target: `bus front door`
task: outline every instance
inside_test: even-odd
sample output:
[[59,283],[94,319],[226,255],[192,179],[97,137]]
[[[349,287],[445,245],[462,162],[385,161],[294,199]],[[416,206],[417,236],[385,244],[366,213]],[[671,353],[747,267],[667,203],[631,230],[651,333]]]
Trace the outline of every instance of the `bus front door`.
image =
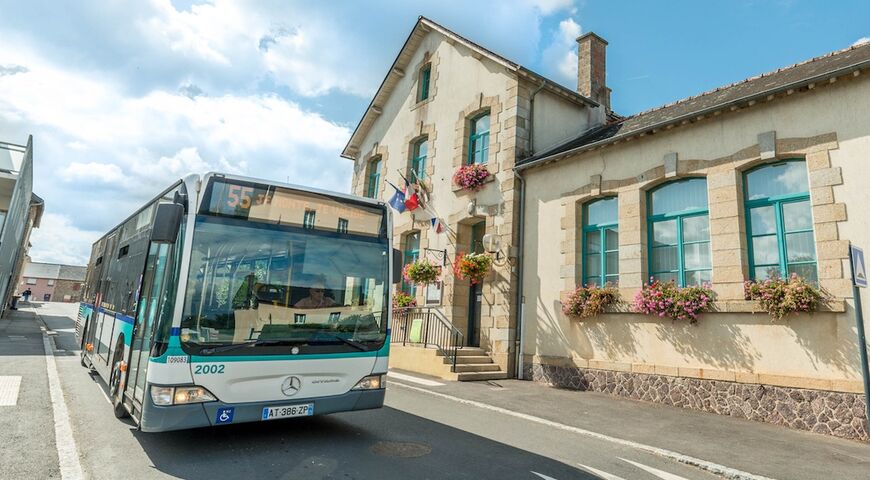
[[146,372],[150,348],[153,337],[155,324],[163,298],[167,259],[170,245],[153,243],[150,246],[143,277],[141,294],[139,302],[131,347],[130,365],[125,394],[128,398],[132,398],[136,407],[140,410],[145,393]]

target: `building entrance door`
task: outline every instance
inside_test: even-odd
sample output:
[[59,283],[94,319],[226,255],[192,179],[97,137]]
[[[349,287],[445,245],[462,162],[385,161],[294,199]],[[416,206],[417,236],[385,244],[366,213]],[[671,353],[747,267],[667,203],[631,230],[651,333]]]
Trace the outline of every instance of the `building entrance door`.
[[[482,283],[470,284],[469,291],[468,326],[467,331],[467,346],[479,347],[480,341],[481,308],[482,300]],[[485,232],[485,221],[481,221],[471,226],[470,245],[470,251],[473,253],[483,253],[482,239]]]

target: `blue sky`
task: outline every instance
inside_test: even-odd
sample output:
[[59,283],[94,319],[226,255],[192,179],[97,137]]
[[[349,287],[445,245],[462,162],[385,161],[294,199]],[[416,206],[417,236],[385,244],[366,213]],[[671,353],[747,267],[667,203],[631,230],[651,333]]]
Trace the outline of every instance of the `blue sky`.
[[28,134],[34,134],[36,170],[35,191],[46,199],[46,215],[41,228],[34,233],[32,255],[38,261],[84,263],[94,240],[169,183],[186,173],[220,170],[344,191],[350,188],[351,163],[337,156],[417,18],[421,14],[513,60],[574,88],[576,63],[576,35],[592,30],[608,40],[608,83],[613,90],[613,107],[620,114],[631,114],[838,49],[870,36],[870,2],[735,1],[731,2],[634,2],[551,0],[480,1],[363,1],[215,0],[211,2],[159,0],[94,2],[0,1],[0,140],[24,143]]

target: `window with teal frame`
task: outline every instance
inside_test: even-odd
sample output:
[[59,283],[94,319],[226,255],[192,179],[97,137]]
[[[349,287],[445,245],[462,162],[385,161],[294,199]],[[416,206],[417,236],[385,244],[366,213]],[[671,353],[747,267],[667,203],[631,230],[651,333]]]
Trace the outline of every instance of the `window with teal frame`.
[[[405,246],[403,254],[403,266],[417,261],[420,253],[420,232],[412,232],[405,235]],[[416,285],[402,278],[401,290],[412,297],[416,295]]]
[[431,72],[431,64],[428,63],[422,67],[420,71],[420,78],[418,91],[417,102],[425,101],[429,96],[429,92]]
[[765,165],[750,170],[744,174],[744,186],[749,256],[750,275],[753,280],[763,280],[774,277],[783,278],[794,274],[813,282],[817,281],[817,269],[811,206],[806,165],[803,160],[789,160]]
[[424,179],[428,152],[428,139],[425,137],[414,143],[411,162],[411,171],[410,180],[415,181]]
[[706,178],[691,178],[667,183],[648,193],[648,221],[649,267],[650,275],[658,281],[673,281],[681,287],[704,284],[711,282],[711,258],[707,190]]
[[490,117],[489,112],[472,118],[470,128],[468,157],[466,163],[469,164],[483,164],[487,163],[490,132]]
[[609,283],[617,286],[619,280],[618,223],[618,202],[617,197],[609,197],[586,203],[583,207],[583,231],[582,248],[583,270],[583,284],[603,286]]
[[372,198],[378,198],[381,170],[381,161],[380,156],[376,158],[371,160],[369,164],[369,171],[365,196]]

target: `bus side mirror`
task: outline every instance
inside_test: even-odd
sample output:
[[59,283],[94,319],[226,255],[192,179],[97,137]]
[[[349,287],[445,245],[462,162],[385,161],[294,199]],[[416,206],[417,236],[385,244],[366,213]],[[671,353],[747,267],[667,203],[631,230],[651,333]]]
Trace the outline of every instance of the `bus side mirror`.
[[402,261],[402,254],[400,250],[394,248],[392,251],[392,280],[393,284],[401,282],[402,278],[402,272],[403,268]]
[[158,204],[150,240],[155,243],[175,243],[178,235],[184,212],[184,206],[177,204],[170,204]]

